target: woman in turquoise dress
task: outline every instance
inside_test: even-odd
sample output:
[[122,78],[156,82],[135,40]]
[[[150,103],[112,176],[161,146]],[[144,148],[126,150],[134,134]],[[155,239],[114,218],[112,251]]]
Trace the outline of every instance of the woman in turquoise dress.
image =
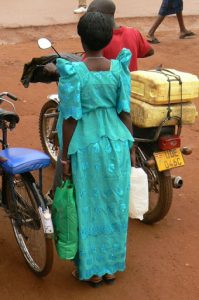
[[133,143],[132,128],[130,116],[130,74],[128,68],[131,57],[130,51],[123,49],[116,60],[107,60],[102,55],[102,50],[112,38],[112,24],[110,19],[100,13],[87,13],[79,19],[78,30],[87,57],[84,62],[69,62],[61,58],[57,59],[57,67],[60,73],[59,88],[60,103],[59,108],[58,133],[60,145],[62,151],[63,179],[67,178],[71,165],[72,171],[72,177],[75,187],[79,226],[79,247],[75,260],[76,270],[73,274],[81,280],[85,280],[94,283],[100,283],[103,279],[107,282],[114,280],[116,271],[124,271],[125,266],[128,218],[131,159],[131,152]]

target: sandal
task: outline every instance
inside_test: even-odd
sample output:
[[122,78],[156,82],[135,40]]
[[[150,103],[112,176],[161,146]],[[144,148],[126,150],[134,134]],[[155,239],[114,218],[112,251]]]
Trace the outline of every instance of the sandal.
[[179,36],[180,39],[185,39],[189,37],[197,35],[195,33],[191,31],[188,31],[184,33]]
[[116,278],[117,277],[113,274],[106,274],[103,276],[103,280],[108,284],[113,284]]
[[[93,276],[89,279],[82,280],[80,281],[84,281],[88,283],[93,287],[98,287],[103,281],[101,277],[95,275]],[[78,280],[80,280],[79,277],[78,271],[77,270],[73,270],[72,272],[72,276]]]
[[148,35],[147,36],[147,41],[152,44],[157,44],[161,42],[155,37],[152,37]]

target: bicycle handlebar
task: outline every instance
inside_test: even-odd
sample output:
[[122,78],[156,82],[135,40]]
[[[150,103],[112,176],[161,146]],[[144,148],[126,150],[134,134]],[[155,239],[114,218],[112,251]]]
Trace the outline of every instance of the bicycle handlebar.
[[11,99],[15,101],[17,100],[17,97],[14,95],[8,92],[2,92],[1,94],[0,92],[0,97],[6,96]]

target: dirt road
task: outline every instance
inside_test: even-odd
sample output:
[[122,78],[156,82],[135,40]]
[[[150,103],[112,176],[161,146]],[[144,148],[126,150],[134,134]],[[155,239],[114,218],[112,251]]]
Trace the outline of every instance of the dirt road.
[[[198,237],[199,219],[198,179],[199,161],[198,150],[199,120],[192,126],[183,127],[182,139],[183,145],[191,145],[194,150],[193,154],[185,160],[185,167],[176,170],[174,175],[181,175],[184,179],[184,188],[175,191],[172,207],[167,217],[159,223],[153,226],[148,226],[136,221],[129,221],[127,264],[126,272],[119,274],[115,286],[103,286],[98,289],[92,289],[84,283],[80,283],[70,276],[73,268],[72,263],[60,261],[55,254],[55,262],[51,274],[43,279],[38,279],[28,270],[18,249],[12,233],[8,218],[0,210],[0,300],[16,300],[20,299],[29,300],[38,299],[61,300],[65,299],[78,300],[102,300],[131,299],[148,300],[199,300],[199,262],[198,257],[199,241]],[[27,90],[21,85],[20,80],[24,63],[29,61],[34,57],[49,54],[37,48],[37,39],[42,36],[47,36],[51,39],[58,50],[63,50],[68,52],[82,50],[73,24],[60,26],[19,29],[0,29],[1,43],[1,71],[0,75],[1,91],[9,91],[19,96],[21,100],[16,103],[16,109],[22,119],[15,131],[10,134],[11,145],[31,147],[41,149],[38,133],[38,120],[39,112],[48,94],[56,92],[56,85],[32,84]],[[167,67],[189,72],[199,75],[199,58],[198,54],[199,34],[199,17],[185,17],[186,25],[196,32],[197,36],[188,40],[178,40],[178,29],[175,18],[169,18],[162,26],[158,33],[161,43],[155,46],[155,56],[139,61],[139,69],[151,69],[160,64]],[[123,24],[130,25],[134,24],[145,34],[152,21],[152,18],[122,20]],[[45,192],[48,188],[53,175],[53,168],[47,168],[45,172]],[[196,106],[199,108],[199,101]]]
[[[0,0],[1,7],[0,14],[0,26],[6,27],[33,26],[44,25],[65,24],[76,23],[79,19],[79,15],[73,13],[73,11],[77,6],[79,0],[59,0],[57,3],[53,0],[36,0],[32,1],[28,0],[19,0],[15,1],[11,0],[5,0],[7,1]],[[148,0],[114,0],[117,8],[116,11],[116,18],[155,16],[157,14],[159,7],[161,3],[161,0],[156,0],[150,1],[150,6]],[[183,13],[186,15],[197,15],[199,7],[198,0],[189,0],[184,2],[184,9]],[[92,0],[87,0],[87,4],[88,6]]]

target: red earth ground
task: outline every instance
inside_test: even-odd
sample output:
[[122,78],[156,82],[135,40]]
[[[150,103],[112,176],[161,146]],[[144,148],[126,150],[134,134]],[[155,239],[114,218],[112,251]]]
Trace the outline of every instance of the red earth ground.
[[[112,286],[103,286],[98,289],[93,289],[86,285],[75,280],[71,275],[73,267],[71,263],[60,261],[55,252],[55,259],[52,271],[46,278],[40,279],[35,277],[28,269],[20,253],[13,235],[9,221],[2,210],[0,214],[0,299],[4,300],[21,299],[29,300],[42,299],[56,300],[69,299],[73,300],[80,299],[85,300],[94,299],[99,300],[114,299],[165,300],[199,300],[199,262],[198,258],[199,242],[198,234],[199,222],[199,198],[198,179],[199,165],[198,146],[199,124],[198,119],[193,126],[184,126],[182,134],[182,144],[193,147],[193,154],[185,159],[185,166],[175,170],[174,174],[183,176],[184,184],[182,189],[174,191],[173,204],[167,216],[160,222],[152,226],[145,225],[135,220],[130,220],[129,225],[127,255],[127,268],[125,272],[118,274],[116,283]],[[65,52],[73,52],[82,50],[76,31],[75,25],[59,25],[44,27],[33,27],[14,29],[0,29],[1,67],[0,79],[1,85],[1,91],[9,91],[21,98],[16,104],[16,109],[21,119],[19,125],[10,135],[10,143],[14,146],[21,146],[41,149],[38,131],[38,118],[41,107],[45,103],[47,95],[51,93],[56,93],[56,84],[31,84],[29,88],[25,89],[20,82],[24,63],[30,61],[34,57],[38,57],[52,52],[38,49],[37,42],[38,38],[45,36],[51,39],[58,50]],[[193,38],[185,40],[178,39],[178,29],[175,17],[168,18],[157,33],[161,43],[154,46],[155,56],[139,61],[139,68],[145,70],[154,68],[162,63],[165,68],[173,68],[199,75],[199,17],[186,16],[185,21],[187,26],[198,34]],[[144,35],[152,23],[154,18],[119,19],[119,23],[139,28]],[[47,191],[52,180],[54,169],[51,167],[45,170],[44,179],[44,190]]]

